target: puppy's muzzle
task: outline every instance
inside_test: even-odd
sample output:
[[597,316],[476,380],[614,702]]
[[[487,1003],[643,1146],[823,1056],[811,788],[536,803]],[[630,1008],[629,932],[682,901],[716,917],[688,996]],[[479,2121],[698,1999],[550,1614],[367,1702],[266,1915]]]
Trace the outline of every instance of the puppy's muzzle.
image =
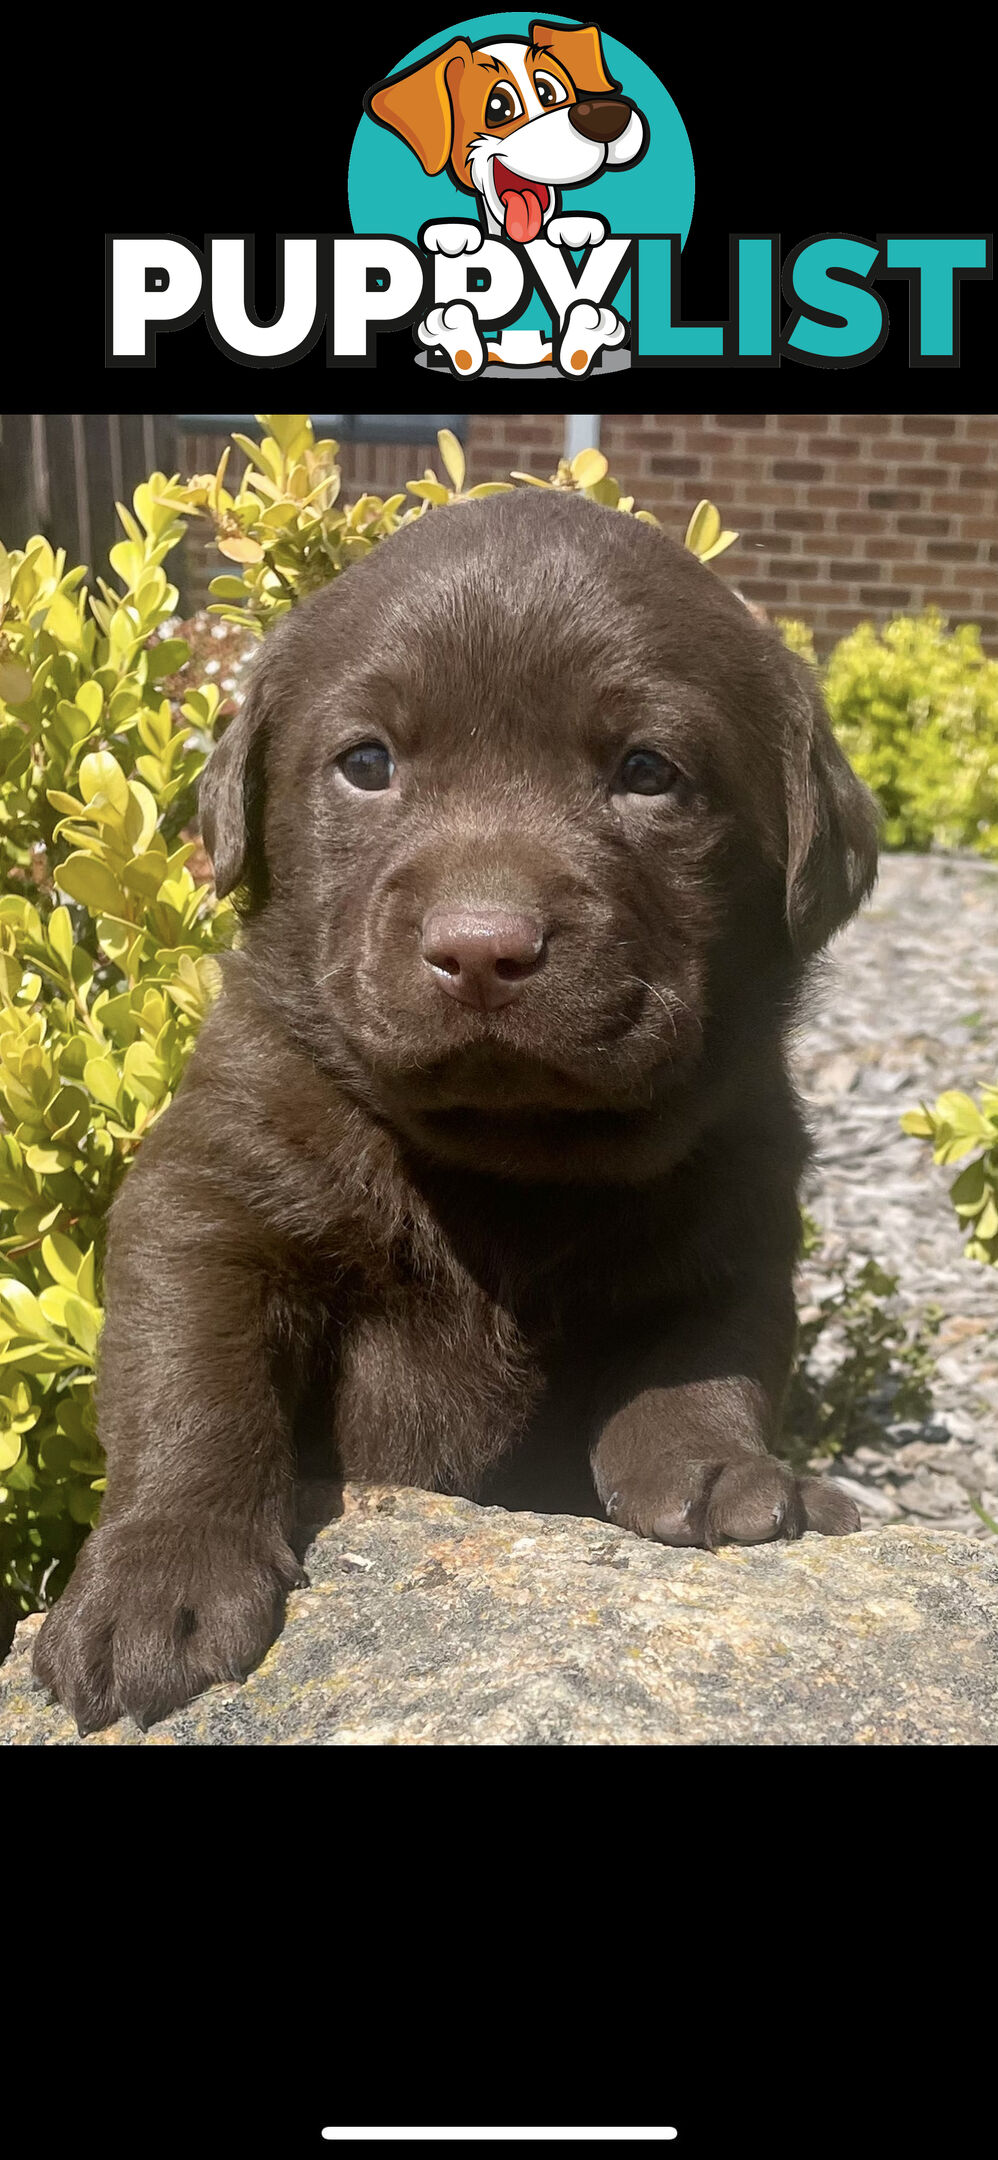
[[539,970],[545,954],[545,931],[540,918],[532,913],[510,913],[497,909],[436,909],[431,911],[423,922],[421,944],[423,959],[442,990],[466,1006],[482,1011],[497,1010],[518,996],[525,982]]
[[632,109],[629,103],[621,99],[591,98],[577,102],[568,108],[568,117],[573,128],[588,141],[607,143],[617,140],[624,132],[630,120]]

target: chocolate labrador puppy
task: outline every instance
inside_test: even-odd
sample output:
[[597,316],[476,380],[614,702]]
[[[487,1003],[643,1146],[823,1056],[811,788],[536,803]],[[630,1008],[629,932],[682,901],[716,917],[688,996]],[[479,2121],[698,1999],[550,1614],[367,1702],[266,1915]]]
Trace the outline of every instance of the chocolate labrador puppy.
[[705,566],[653,528],[566,494],[524,492],[429,513],[296,609],[268,637],[245,705],[205,771],[201,811],[220,893],[240,890],[246,927],[177,1099],[148,1137],[111,1214],[98,1406],[110,1477],[102,1519],[37,1641],[35,1672],[90,1730],[128,1711],[144,1723],[260,1660],[301,1572],[291,1547],[297,1433],[307,1408],[341,1474],[502,1498],[523,1468],[527,1494],[556,1506],[581,1465],[588,1508],[645,1537],[699,1547],[855,1529],[857,1512],[833,1483],[795,1477],[771,1454],[794,1345],[793,1271],[806,1137],[785,1067],[783,1039],[808,962],[858,906],[875,876],[875,808],[833,740],[813,674]]

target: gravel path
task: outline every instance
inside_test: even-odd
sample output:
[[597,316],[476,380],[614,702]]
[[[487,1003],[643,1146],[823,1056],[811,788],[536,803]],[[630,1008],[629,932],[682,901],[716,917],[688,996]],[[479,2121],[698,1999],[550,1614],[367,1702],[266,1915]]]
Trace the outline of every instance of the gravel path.
[[956,1170],[934,1166],[929,1146],[900,1132],[898,1114],[952,1086],[971,1091],[998,1071],[998,866],[964,854],[932,856],[886,855],[872,900],[832,947],[824,979],[797,1040],[794,1063],[817,1144],[817,1156],[804,1197],[825,1235],[822,1251],[801,1268],[800,1295],[805,1304],[820,1298],[846,1256],[869,1254],[899,1279],[899,1306],[914,1316],[932,1302],[942,1308],[931,1418],[920,1426],[884,1421],[882,1446],[863,1446],[843,1460],[843,1481],[863,1510],[865,1527],[906,1518],[987,1538],[992,1536],[968,1503],[970,1493],[998,1519],[998,1270],[963,1260],[961,1234],[947,1194]]

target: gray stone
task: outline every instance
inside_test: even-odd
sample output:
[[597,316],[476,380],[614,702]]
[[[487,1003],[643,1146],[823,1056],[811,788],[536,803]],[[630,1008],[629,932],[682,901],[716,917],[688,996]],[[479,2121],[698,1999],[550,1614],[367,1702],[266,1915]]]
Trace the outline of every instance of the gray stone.
[[339,1499],[333,1488],[311,1488],[306,1561],[311,1585],[291,1597],[284,1632],[245,1686],[225,1684],[143,1734],[128,1721],[81,1743],[70,1720],[30,1684],[30,1652],[39,1619],[24,1621],[0,1676],[0,1745],[717,1745],[994,1744],[998,1736],[998,1545],[907,1526],[708,1553],[663,1548],[596,1520],[516,1514],[419,1492],[356,1485]]

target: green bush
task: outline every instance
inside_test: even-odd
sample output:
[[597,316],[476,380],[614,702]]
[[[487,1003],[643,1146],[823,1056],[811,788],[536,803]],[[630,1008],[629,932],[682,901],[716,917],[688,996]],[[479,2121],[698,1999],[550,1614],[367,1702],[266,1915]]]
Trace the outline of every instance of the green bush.
[[97,1510],[104,1480],[92,1409],[95,1352],[101,1323],[100,1268],[106,1210],[143,1134],[171,1099],[217,979],[213,954],[230,939],[235,919],[185,867],[194,847],[180,838],[218,714],[219,693],[211,684],[172,704],[161,685],[187,657],[183,642],[156,635],[176,609],[177,595],[161,565],[185,529],[161,497],[166,478],[155,473],[120,514],[127,535],[111,552],[117,589],[100,580],[94,595],[41,537],[0,559],[0,1119],[0,1587],[23,1609],[58,1593]]
[[[814,1458],[848,1455],[858,1446],[883,1444],[885,1418],[925,1421],[932,1409],[931,1381],[941,1309],[929,1305],[917,1319],[907,1321],[897,1305],[898,1278],[868,1256],[849,1255],[839,1275],[817,1302],[800,1308],[796,1361],[785,1413],[785,1436],[777,1449],[796,1471],[803,1471]],[[802,1209],[802,1257],[809,1259],[821,1253],[823,1235],[810,1213]]]
[[[983,654],[979,629],[969,625],[950,630],[936,609],[917,617],[896,617],[879,631],[867,622],[836,644],[820,673],[834,731],[851,762],[878,799],[884,815],[883,842],[889,848],[967,847],[988,855],[998,854],[998,662]],[[814,660],[813,636],[804,624],[786,620],[779,624],[787,644]]]
[[982,1087],[978,1103],[966,1093],[952,1089],[939,1097],[932,1110],[925,1105],[900,1117],[904,1131],[931,1140],[936,1164],[954,1164],[972,1158],[950,1187],[950,1197],[965,1237],[964,1257],[998,1267],[998,1087]]

